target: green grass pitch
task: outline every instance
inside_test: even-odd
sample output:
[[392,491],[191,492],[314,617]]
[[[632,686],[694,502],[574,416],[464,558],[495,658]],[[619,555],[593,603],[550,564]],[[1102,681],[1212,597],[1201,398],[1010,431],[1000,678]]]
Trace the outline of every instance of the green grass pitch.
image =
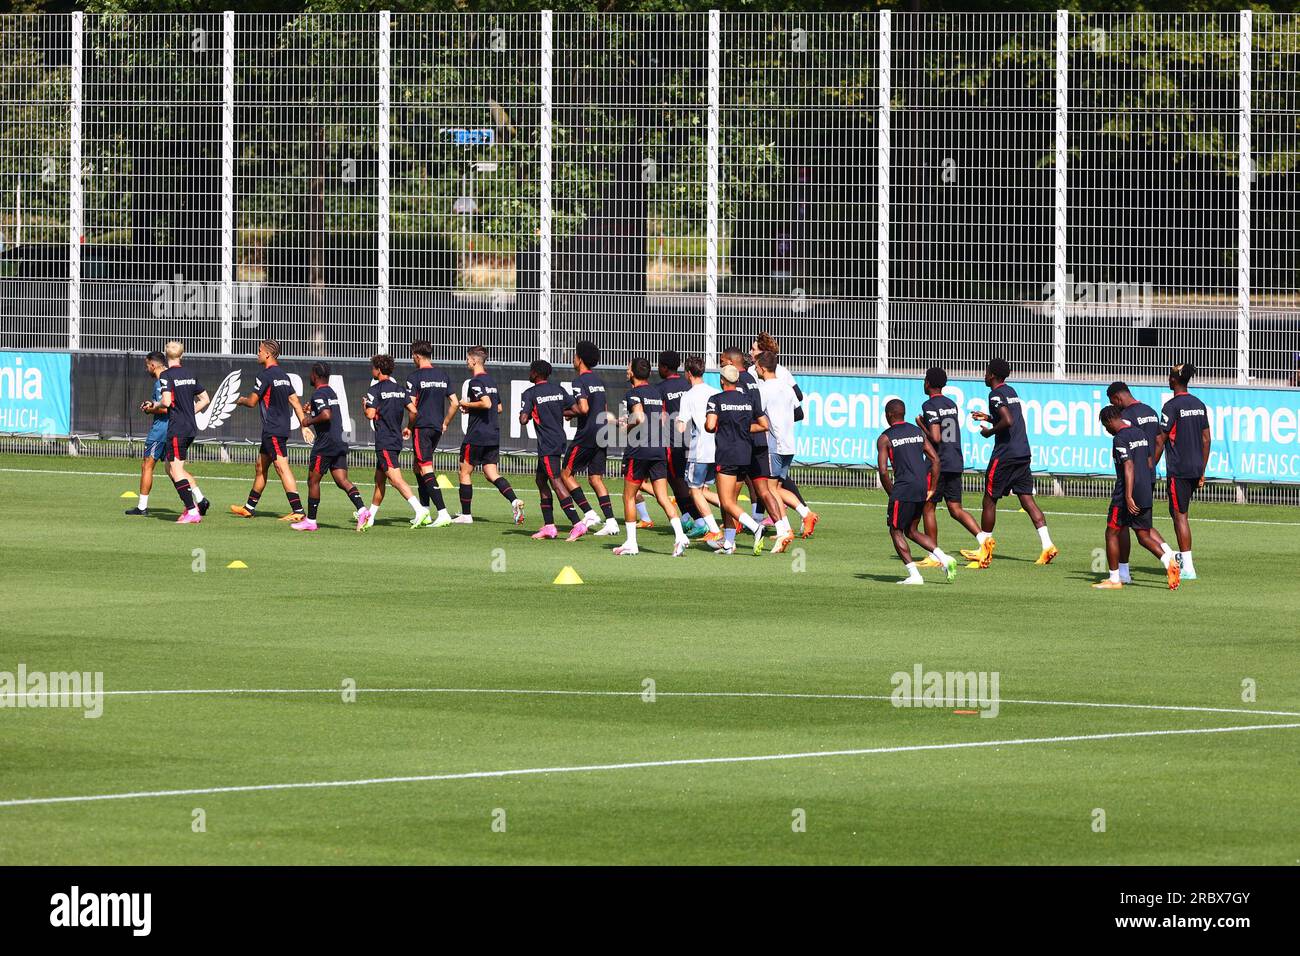
[[[72,709],[0,709],[0,863],[121,864],[449,863],[472,864],[1295,864],[1300,708],[1296,517],[1294,509],[1197,505],[1192,515],[1199,579],[1170,594],[1156,561],[1135,548],[1135,586],[1118,593],[1092,592],[1094,550],[1102,545],[1104,502],[1042,498],[1061,558],[1037,568],[1038,538],[1014,506],[999,516],[997,557],[988,571],[962,571],[952,586],[931,570],[926,588],[900,588],[878,493],[808,488],[824,522],[795,555],[718,557],[699,546],[673,561],[666,529],[643,532],[640,557],[614,558],[611,539],[535,542],[536,493],[529,480],[511,478],[530,508],[526,526],[517,529],[497,493],[477,478],[475,526],[409,532],[407,507],[393,497],[370,534],[352,532],[345,496],[327,486],[317,535],[299,535],[269,515],[246,521],[221,512],[245,496],[251,467],[201,464],[193,469],[216,506],[201,526],[174,526],[177,500],[165,477],[154,485],[155,519],[123,518],[137,475],[133,461],[0,456],[0,671],[103,671],[106,690],[282,689],[319,693],[109,694],[97,720]],[[1001,703],[995,719],[955,713],[953,707],[893,707],[891,675],[924,670],[998,673]],[[940,515],[941,545],[968,545],[956,524]],[[551,585],[563,565],[576,567],[584,586]],[[263,504],[281,514],[285,498],[272,481]],[[127,794],[144,796],[48,803],[14,801]],[[1245,680],[1255,681],[1256,700],[1242,700]]]

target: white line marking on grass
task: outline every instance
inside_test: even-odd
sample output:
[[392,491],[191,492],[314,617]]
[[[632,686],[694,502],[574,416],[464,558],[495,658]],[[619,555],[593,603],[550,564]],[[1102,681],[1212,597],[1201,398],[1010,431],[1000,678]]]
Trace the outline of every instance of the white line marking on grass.
[[[6,468],[0,468],[0,473],[112,477],[131,479],[139,479],[139,472],[126,473],[70,470]],[[1210,523],[1286,527],[1300,527],[1300,522],[1250,520],[1246,519],[1220,519],[1195,517],[1188,520],[1199,523]],[[855,502],[807,501],[809,505],[823,507],[885,508],[887,504],[872,502]],[[1084,517],[1094,519],[1105,516],[1088,512],[1061,512],[1044,510],[1042,514],[1050,516]],[[247,477],[204,475],[202,481],[222,480],[229,481],[247,482]],[[1017,513],[1018,509],[1003,508],[997,510],[1003,514]]]
[[[357,688],[351,692],[358,694],[469,694],[517,696],[639,697],[643,691],[558,689],[496,688],[453,688],[413,687],[409,688]],[[1164,711],[1300,717],[1300,712],[1243,708],[1226,708],[1191,705],[1169,705],[1000,698],[1000,704]],[[162,689],[104,690],[102,696],[181,696],[338,695],[344,692],[341,688],[199,688],[195,689]],[[808,700],[888,701],[894,696],[841,693],[730,691],[656,691],[656,696],[690,698],[762,698]],[[45,692],[30,691],[23,694],[12,693],[4,696],[10,699],[21,696],[39,696]],[[950,698],[935,698],[938,702],[954,705],[965,702]]]
[[554,774],[566,774],[699,765],[717,765],[886,754],[1122,739],[1240,732],[1300,728],[1300,723],[1144,731],[915,745],[722,757],[690,758],[436,774],[365,778],[343,780],[225,786],[55,797],[21,798],[0,801],[0,807],[58,804],[251,792],[354,787],[402,783],[434,782]]

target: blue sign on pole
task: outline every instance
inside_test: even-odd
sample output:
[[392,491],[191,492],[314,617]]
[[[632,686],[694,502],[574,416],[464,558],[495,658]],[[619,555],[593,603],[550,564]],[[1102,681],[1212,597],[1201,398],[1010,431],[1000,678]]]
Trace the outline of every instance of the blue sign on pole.
[[439,131],[442,136],[450,139],[456,145],[493,146],[495,139],[495,131],[490,128],[443,128]]
[[71,357],[69,353],[0,351],[0,432],[53,436],[68,436],[71,431]]

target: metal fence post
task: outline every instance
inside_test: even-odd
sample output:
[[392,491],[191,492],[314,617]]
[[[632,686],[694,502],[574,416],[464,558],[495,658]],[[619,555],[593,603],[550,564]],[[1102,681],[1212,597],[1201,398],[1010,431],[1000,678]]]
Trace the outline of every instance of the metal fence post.
[[390,163],[391,65],[391,11],[379,11],[377,159],[377,232],[376,345],[378,353],[387,353],[389,349],[389,322],[390,318],[389,287],[390,219]]
[[889,277],[890,255],[889,243],[890,231],[889,213],[890,193],[890,115],[891,97],[890,78],[891,12],[883,9],[879,14],[878,108],[877,273],[877,347],[876,372],[882,374],[889,369]]
[[1252,11],[1244,10],[1240,12],[1239,45],[1239,148],[1237,315],[1237,381],[1243,385],[1250,380],[1251,266],[1252,181],[1254,173],[1251,138],[1252,62]]
[[231,354],[233,349],[234,257],[234,133],[235,15],[233,11],[224,11],[223,16],[223,82],[222,134],[221,277],[220,349],[222,354]]
[[70,98],[69,135],[69,219],[68,344],[69,349],[78,349],[80,345],[81,293],[81,244],[84,231],[84,214],[82,148],[82,100],[83,12],[74,12],[71,17]]
[[1053,376],[1057,379],[1065,379],[1067,372],[1066,337],[1066,292],[1069,285],[1067,254],[1068,179],[1068,99],[1069,87],[1068,64],[1069,40],[1069,11],[1059,9],[1056,13],[1055,75],[1056,83],[1055,99],[1054,270],[1052,313],[1053,319]]
[[706,288],[705,311],[705,359],[707,369],[717,368],[718,348],[718,291],[719,269],[720,161],[721,12],[717,10],[709,10],[707,135],[706,158]]
[[553,13],[549,10],[542,10],[540,24],[541,67],[539,80],[540,90],[539,142],[538,261],[538,350],[540,358],[549,361],[551,352],[552,262],[552,116]]

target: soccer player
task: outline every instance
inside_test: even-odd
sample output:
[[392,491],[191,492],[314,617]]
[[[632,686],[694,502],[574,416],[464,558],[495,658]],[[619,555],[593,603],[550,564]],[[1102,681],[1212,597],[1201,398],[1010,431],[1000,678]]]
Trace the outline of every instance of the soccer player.
[[318,362],[311,365],[310,380],[313,390],[307,406],[307,417],[301,421],[304,440],[312,441],[309,459],[307,513],[304,519],[291,525],[292,529],[298,531],[316,531],[322,476],[328,472],[338,487],[348,496],[354,507],[354,519],[359,517],[365,506],[364,500],[355,485],[349,479],[347,465],[348,445],[344,437],[340,401],[337,394],[329,384],[331,369],[327,363]]
[[[964,464],[961,442],[958,407],[954,401],[944,395],[942,390],[947,384],[946,370],[935,367],[925,373],[924,386],[927,398],[916,421],[926,434],[939,456],[940,472],[937,486],[933,488],[923,507],[923,518],[925,534],[938,541],[936,510],[938,500],[942,498],[951,517],[977,538],[981,528],[962,505],[962,475]],[[928,558],[921,563],[921,567],[933,567],[938,565]]]
[[624,543],[612,550],[615,555],[638,555],[636,500],[644,482],[649,481],[655,498],[669,518],[674,534],[673,558],[681,556],[689,545],[677,509],[669,495],[667,478],[666,443],[668,428],[663,397],[659,388],[649,384],[650,364],[646,358],[638,357],[629,362],[627,376],[630,388],[624,399],[625,414],[619,424],[627,426],[626,466],[623,495],[625,524],[627,535]]
[[554,521],[554,498],[552,490],[558,495],[560,506],[573,525],[568,540],[574,540],[586,533],[587,527],[582,515],[577,511],[562,478],[562,460],[566,443],[564,411],[573,404],[573,399],[563,387],[549,382],[554,369],[549,362],[539,359],[530,364],[529,379],[532,384],[523,394],[518,418],[521,425],[532,423],[536,435],[538,459],[535,478],[539,493],[543,526],[530,537],[539,540],[556,538],[558,534]]
[[[746,473],[751,502],[756,505],[761,503],[769,515],[776,514],[779,508],[776,492],[778,483],[771,480],[767,432],[763,429],[752,433],[753,459]],[[720,355],[720,365],[729,365],[738,371],[738,385],[746,390],[752,400],[755,417],[766,416],[757,380],[747,369],[745,355],[739,348],[729,348]],[[754,549],[756,554],[762,551],[762,539],[761,534],[755,538]]]
[[941,474],[939,457],[929,438],[917,425],[905,421],[907,407],[899,398],[886,402],[885,413],[888,426],[877,440],[878,459],[877,466],[882,487],[888,495],[887,524],[896,551],[907,571],[907,577],[897,583],[903,585],[924,585],[924,580],[911,554],[909,538],[925,549],[938,566],[943,567],[949,583],[954,580],[957,568],[956,560],[943,552],[932,536],[917,529],[925,503]]
[[[594,370],[600,362],[600,349],[592,342],[584,340],[576,343],[573,364],[577,374],[571,385],[574,402],[565,411],[565,417],[574,420],[577,431],[565,453],[562,480],[577,507],[584,512],[584,518],[588,531],[602,522],[591,508],[575,474],[585,472],[604,518],[603,527],[595,532],[595,536],[611,536],[618,533],[610,495],[604,481],[607,453],[603,429],[606,416],[606,389],[600,376]],[[567,540],[575,540],[582,535],[575,530]]]
[[[1124,419],[1130,424],[1139,427],[1144,433],[1148,441],[1148,456],[1152,457],[1160,427],[1160,417],[1147,405],[1137,400],[1124,382],[1116,381],[1107,388],[1107,395],[1111,402],[1124,412]],[[1132,583],[1129,563],[1131,548],[1131,537],[1126,526],[1120,535],[1119,570],[1121,583],[1126,584]],[[1151,468],[1152,480],[1154,487],[1154,464]]]
[[402,478],[399,462],[404,440],[409,437],[409,429],[403,428],[403,418],[408,409],[410,398],[403,384],[392,379],[396,364],[391,356],[379,353],[371,359],[373,383],[363,397],[363,407],[366,417],[374,423],[374,444],[376,455],[375,479],[371,507],[359,510],[357,517],[357,531],[363,531],[373,526],[385,494],[385,484],[390,483],[412,508],[414,515],[410,523],[412,530],[429,523],[430,513]]
[[[768,425],[768,447],[769,467],[772,483],[777,485],[788,476],[796,448],[794,433],[795,412],[798,400],[793,388],[777,374],[777,354],[770,351],[764,351],[759,355],[754,367],[759,379],[759,389]],[[786,504],[778,486],[777,494],[772,495],[778,510],[768,513],[774,520],[776,539],[773,549],[773,554],[782,553],[792,544],[794,536],[787,518]]]
[[659,352],[658,363],[659,385],[669,426],[667,438],[666,461],[669,486],[682,516],[683,527],[688,537],[697,538],[706,534],[706,527],[701,519],[697,530],[694,500],[686,480],[687,450],[683,442],[685,437],[674,426],[679,414],[681,397],[690,389],[690,383],[680,374],[681,358],[678,352],[671,350]]
[[1152,480],[1150,443],[1142,429],[1126,420],[1125,412],[1116,405],[1108,405],[1100,411],[1100,421],[1113,437],[1113,455],[1117,479],[1110,506],[1106,534],[1106,549],[1109,572],[1109,579],[1091,585],[1096,589],[1123,589],[1120,572],[1120,539],[1131,527],[1141,544],[1155,555],[1165,568],[1169,590],[1177,589],[1180,582],[1180,566],[1173,551],[1152,526]]
[[1196,369],[1191,363],[1182,363],[1170,369],[1169,384],[1174,396],[1162,407],[1160,431],[1156,438],[1153,456],[1153,469],[1167,448],[1168,452],[1167,472],[1169,508],[1179,549],[1182,580],[1193,580],[1197,578],[1192,555],[1192,541],[1188,513],[1194,492],[1203,487],[1211,448],[1211,432],[1208,412],[1205,404],[1188,392],[1188,385]]
[[[801,538],[812,537],[820,516],[809,508],[792,476],[787,475],[780,480],[776,494],[789,507],[795,509],[802,519]],[[779,360],[776,369],[776,377],[790,386],[796,397],[794,420],[797,424],[804,419],[803,394],[792,373]],[[780,356],[779,342],[769,333],[761,330],[751,343],[749,354],[750,362],[756,364],[758,356],[765,350]],[[762,503],[754,503],[755,514],[761,512],[763,508]]]
[[[145,368],[153,380],[152,399],[140,404],[140,410],[150,415],[152,419],[145,441],[141,466],[141,474],[137,505],[124,511],[127,516],[147,516],[149,496],[152,488],[155,463],[164,458],[168,426],[167,411],[161,407],[162,390],[161,377],[167,366],[166,359],[162,352],[152,351],[145,356]],[[206,500],[200,508],[206,511]]]
[[473,486],[471,481],[474,469],[481,466],[484,475],[510,503],[515,525],[524,521],[524,504],[516,496],[510,484],[499,472],[499,415],[502,410],[498,388],[485,369],[487,354],[486,347],[479,345],[467,350],[466,363],[471,377],[468,382],[466,399],[459,403],[460,409],[468,413],[469,421],[461,448],[459,472],[459,492],[461,512],[453,521],[458,524],[473,524],[472,509]]
[[973,561],[969,567],[988,568],[997,544],[992,535],[995,526],[997,501],[1009,493],[1015,493],[1038,532],[1043,549],[1035,564],[1048,565],[1059,553],[1050,538],[1044,517],[1035,500],[1031,464],[1032,453],[1027,437],[1021,402],[1015,391],[1005,382],[1010,373],[1010,365],[1004,358],[996,357],[989,362],[984,381],[990,389],[987,412],[973,412],[971,418],[990,423],[981,432],[982,437],[994,437],[994,447],[986,475],[985,491],[982,504],[981,529],[977,536],[978,550],[961,552]]
[[676,427],[676,431],[688,438],[686,481],[700,521],[707,531],[702,540],[710,544],[722,539],[723,535],[712,512],[707,486],[715,481],[716,469],[714,462],[715,438],[705,427],[708,400],[715,394],[715,390],[704,382],[705,361],[702,356],[692,356],[685,361],[686,378],[690,387],[680,398]]
[[289,377],[278,364],[280,346],[276,340],[267,338],[258,345],[258,361],[264,367],[256,378],[254,389],[249,395],[236,399],[237,404],[251,408],[259,408],[262,420],[262,435],[252,488],[244,505],[230,505],[232,514],[247,518],[253,518],[267,481],[268,466],[273,465],[282,483],[291,512],[278,520],[298,522],[304,519],[302,504],[287,456],[291,408],[300,421],[306,416]]
[[447,374],[433,365],[431,343],[422,340],[412,343],[411,350],[415,371],[406,379],[406,387],[410,400],[408,407],[411,441],[415,462],[415,472],[421,504],[428,508],[431,503],[437,507],[437,516],[425,524],[432,527],[440,527],[452,523],[434,469],[433,456],[444,430],[454,411],[448,408],[452,390]]
[[763,526],[739,505],[739,483],[748,480],[755,456],[753,435],[766,431],[769,423],[757,404],[757,394],[752,395],[741,381],[741,371],[731,363],[721,367],[722,391],[712,395],[706,404],[705,430],[715,437],[716,479],[721,510],[727,525],[723,540],[715,549],[718,554],[731,555],[735,554],[735,534],[740,526],[754,534],[754,554],[760,554]]
[[201,492],[199,492],[185,466],[188,450],[197,432],[196,414],[208,406],[211,398],[193,374],[182,367],[183,343],[173,340],[165,344],[164,351],[168,366],[160,378],[162,393],[160,406],[149,403],[146,412],[156,413],[158,406],[166,410],[168,426],[164,456],[168,473],[184,506],[184,512],[177,518],[177,523],[199,523],[207,509]]

